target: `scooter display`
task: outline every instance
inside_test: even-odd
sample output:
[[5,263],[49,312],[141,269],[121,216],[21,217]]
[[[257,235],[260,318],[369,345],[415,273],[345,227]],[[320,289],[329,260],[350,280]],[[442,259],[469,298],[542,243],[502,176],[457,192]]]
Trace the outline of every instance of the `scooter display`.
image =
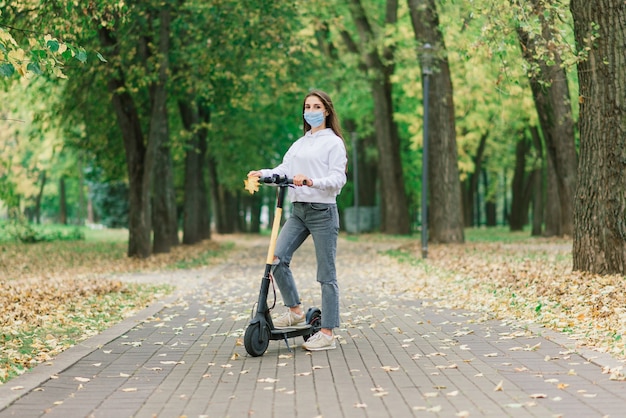
[[[312,335],[321,329],[321,309],[313,307],[309,308],[305,317],[305,324],[290,328],[275,328],[270,314],[276,302],[276,293],[273,282],[272,269],[274,262],[274,253],[282,216],[284,198],[288,187],[293,184],[293,179],[282,176],[275,175],[271,177],[249,177],[245,182],[245,187],[251,194],[258,191],[259,184],[273,185],[277,187],[276,207],[272,227],[264,274],[262,280],[257,304],[253,312],[253,316],[245,331],[244,338],[244,345],[248,354],[255,357],[263,355],[267,350],[270,340],[284,340],[289,351],[291,351],[288,339],[295,337],[302,336],[305,341]],[[274,290],[274,301],[270,307],[267,301],[271,285]]]

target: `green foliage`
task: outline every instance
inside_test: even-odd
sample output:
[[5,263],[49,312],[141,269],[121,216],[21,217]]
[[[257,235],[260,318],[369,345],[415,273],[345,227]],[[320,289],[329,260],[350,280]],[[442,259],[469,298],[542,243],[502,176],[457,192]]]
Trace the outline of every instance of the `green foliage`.
[[128,223],[128,187],[126,183],[120,182],[110,182],[108,183],[102,183],[92,184],[90,190],[90,195],[100,223],[110,228],[114,228],[127,227]]
[[[107,86],[112,75],[123,77],[125,85],[119,90],[132,95],[142,122],[141,130],[146,138],[151,104],[150,85],[155,79],[159,58],[153,41],[159,28],[158,11],[164,6],[172,9],[169,97],[170,142],[179,196],[182,192],[185,150],[190,133],[181,126],[178,102],[205,103],[211,114],[210,122],[196,124],[194,131],[207,129],[209,141],[209,156],[218,164],[219,182],[231,191],[242,191],[242,180],[248,170],[277,165],[291,143],[301,135],[301,99],[311,87],[329,91],[341,119],[362,138],[374,132],[373,99],[369,90],[370,76],[361,69],[363,56],[351,52],[344,39],[346,34],[358,42],[360,38],[345,3],[328,0],[310,2],[281,0],[241,2],[230,0],[173,2],[169,1],[121,2],[113,0],[86,3],[63,1],[38,3],[38,13],[25,13],[23,1],[12,2],[1,11],[3,20],[15,18],[16,27],[34,27],[37,33],[33,49],[26,48],[30,34],[10,32],[0,44],[0,54],[16,50],[8,35],[28,54],[37,54],[32,72],[50,72],[46,60],[55,55],[70,81],[46,77],[24,89],[16,84],[14,93],[2,96],[2,116],[15,120],[0,125],[0,200],[8,207],[30,205],[38,189],[38,175],[45,169],[49,179],[44,192],[42,213],[52,219],[58,211],[58,179],[67,178],[69,211],[74,214],[83,190],[81,175],[94,184],[113,183],[108,192],[106,186],[95,186],[96,210],[103,223],[113,226],[126,226],[126,197],[117,187],[128,180],[124,145]],[[465,2],[437,2],[441,25],[454,88],[459,164],[462,180],[475,169],[472,158],[482,135],[488,136],[484,167],[493,178],[512,168],[514,146],[519,134],[537,119],[527,82],[528,71],[521,57],[514,29],[522,27],[539,37],[538,17],[528,12],[527,2],[500,2],[492,0]],[[420,195],[423,112],[420,70],[406,3],[399,2],[398,23],[392,27],[384,26],[384,1],[362,0],[376,35],[370,46],[381,51],[390,45],[394,50],[394,108],[402,142],[402,164],[412,212],[417,212]],[[546,11],[559,31],[554,47],[568,55],[568,66],[577,60],[571,52],[571,30],[566,3],[546,4]],[[353,188],[348,184],[339,199],[340,208],[351,204]],[[104,48],[101,43],[103,27],[115,38],[115,48]],[[0,74],[16,78],[18,66],[0,63]],[[352,155],[350,134],[344,131],[350,159]],[[376,148],[366,152],[376,159]],[[21,112],[6,113],[10,107]]]
[[42,242],[67,241],[77,241],[85,239],[85,234],[79,227],[68,227],[57,225],[37,225],[30,223],[22,217],[18,217],[0,223],[0,242],[6,242],[15,241],[26,244],[30,244]]
[[[0,28],[0,76],[8,78],[15,76],[24,77],[45,75],[55,78],[67,78],[63,71],[63,63],[70,63],[75,60],[81,63],[87,62],[87,53],[84,48],[60,41],[49,34],[43,34],[31,31],[25,32],[4,26]],[[14,19],[15,17],[5,9],[0,11],[0,15],[5,19]]]

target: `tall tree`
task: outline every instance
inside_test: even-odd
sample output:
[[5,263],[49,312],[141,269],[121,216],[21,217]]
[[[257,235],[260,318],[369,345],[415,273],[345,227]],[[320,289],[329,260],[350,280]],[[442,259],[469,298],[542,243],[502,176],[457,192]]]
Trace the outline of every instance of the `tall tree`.
[[[140,116],[134,100],[127,88],[123,69],[120,65],[108,81],[107,86],[111,96],[111,100],[124,142],[129,183],[129,235],[128,256],[148,257],[151,253],[151,218],[150,193],[152,182],[152,174],[153,160],[147,157],[147,149],[141,124]],[[121,53],[119,44],[113,32],[104,24],[99,30],[102,45],[111,56],[120,57]],[[156,144],[153,143],[149,154],[153,159],[156,152]]]
[[429,113],[429,148],[428,152],[429,166],[428,173],[430,188],[429,215],[429,239],[434,242],[449,243],[464,243],[463,215],[460,180],[459,176],[452,83],[444,39],[439,27],[439,18],[434,0],[407,0],[417,43],[421,45],[428,43],[433,46],[436,52],[433,64],[433,73],[430,77],[432,81],[429,95],[431,106]]
[[153,10],[154,16],[151,26],[157,26],[154,30],[158,45],[156,52],[156,76],[150,87],[151,113],[150,117],[149,138],[159,145],[155,156],[156,160],[154,175],[153,196],[153,228],[154,232],[153,253],[166,253],[170,251],[171,247],[179,244],[177,215],[173,176],[173,165],[170,148],[171,146],[168,119],[168,91],[167,87],[170,67],[169,63],[171,14],[170,5],[166,3],[160,5],[160,11]]
[[[189,137],[186,144],[185,157],[183,220],[183,244],[193,244],[202,240],[210,238],[210,228],[207,228],[210,211],[206,203],[208,199],[206,184],[206,172],[205,168],[206,154],[206,128],[200,128],[202,111],[201,105],[188,100],[179,100],[179,107],[184,127],[188,133]],[[208,113],[204,122],[208,124]]]
[[469,173],[464,183],[463,193],[464,223],[465,226],[478,226],[479,224],[475,216],[475,211],[478,211],[478,205],[475,205],[475,199],[478,193],[479,180],[481,175],[485,148],[487,142],[488,132],[486,132],[481,135],[478,147],[472,158],[474,164],[474,168],[473,172]]
[[[556,183],[557,190],[549,189],[547,195],[549,201],[557,199],[558,214],[550,211],[553,215],[548,221],[556,222],[557,230],[547,229],[547,235],[573,235],[573,216],[574,194],[576,183],[577,159],[575,146],[574,125],[567,75],[558,46],[560,42],[555,37],[556,28],[555,21],[558,9],[542,0],[530,0],[531,13],[529,19],[538,19],[540,33],[533,33],[529,28],[534,26],[526,21],[516,27],[524,59],[530,64],[529,79],[546,146],[546,153],[554,170],[548,171],[548,175],[556,177],[547,184]],[[552,218],[559,215],[557,219]]]
[[578,63],[580,122],[580,161],[575,204],[573,260],[573,269],[602,274],[626,274],[626,107],[624,103],[626,96],[626,55],[623,50],[626,43],[626,3],[622,0],[571,0],[570,7],[573,17],[577,50],[584,54],[585,59]]
[[[355,24],[359,36],[358,49],[367,68],[374,104],[374,111],[375,117],[374,124],[378,150],[381,205],[381,230],[386,233],[393,234],[408,234],[410,230],[409,213],[400,153],[400,140],[398,132],[398,128],[393,116],[392,86],[391,77],[394,72],[394,52],[393,45],[384,44],[380,53],[375,30],[360,0],[350,0],[350,12]],[[397,21],[398,5],[397,0],[387,0],[385,4],[385,25],[395,25]],[[344,30],[343,34],[348,45],[356,45],[348,35]]]

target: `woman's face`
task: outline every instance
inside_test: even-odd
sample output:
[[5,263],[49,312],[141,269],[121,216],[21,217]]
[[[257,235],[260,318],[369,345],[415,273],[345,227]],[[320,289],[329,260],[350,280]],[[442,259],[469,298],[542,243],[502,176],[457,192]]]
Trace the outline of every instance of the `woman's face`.
[[316,112],[323,111],[325,116],[329,115],[328,114],[320,98],[315,95],[310,95],[312,96],[307,97],[304,104],[304,111],[307,112]]

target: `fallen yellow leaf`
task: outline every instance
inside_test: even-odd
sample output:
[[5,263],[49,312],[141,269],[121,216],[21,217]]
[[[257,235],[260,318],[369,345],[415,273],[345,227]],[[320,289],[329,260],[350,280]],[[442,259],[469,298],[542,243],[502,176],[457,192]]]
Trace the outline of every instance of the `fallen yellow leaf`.
[[494,389],[494,391],[502,391],[503,389],[503,381],[501,380],[496,386]]

